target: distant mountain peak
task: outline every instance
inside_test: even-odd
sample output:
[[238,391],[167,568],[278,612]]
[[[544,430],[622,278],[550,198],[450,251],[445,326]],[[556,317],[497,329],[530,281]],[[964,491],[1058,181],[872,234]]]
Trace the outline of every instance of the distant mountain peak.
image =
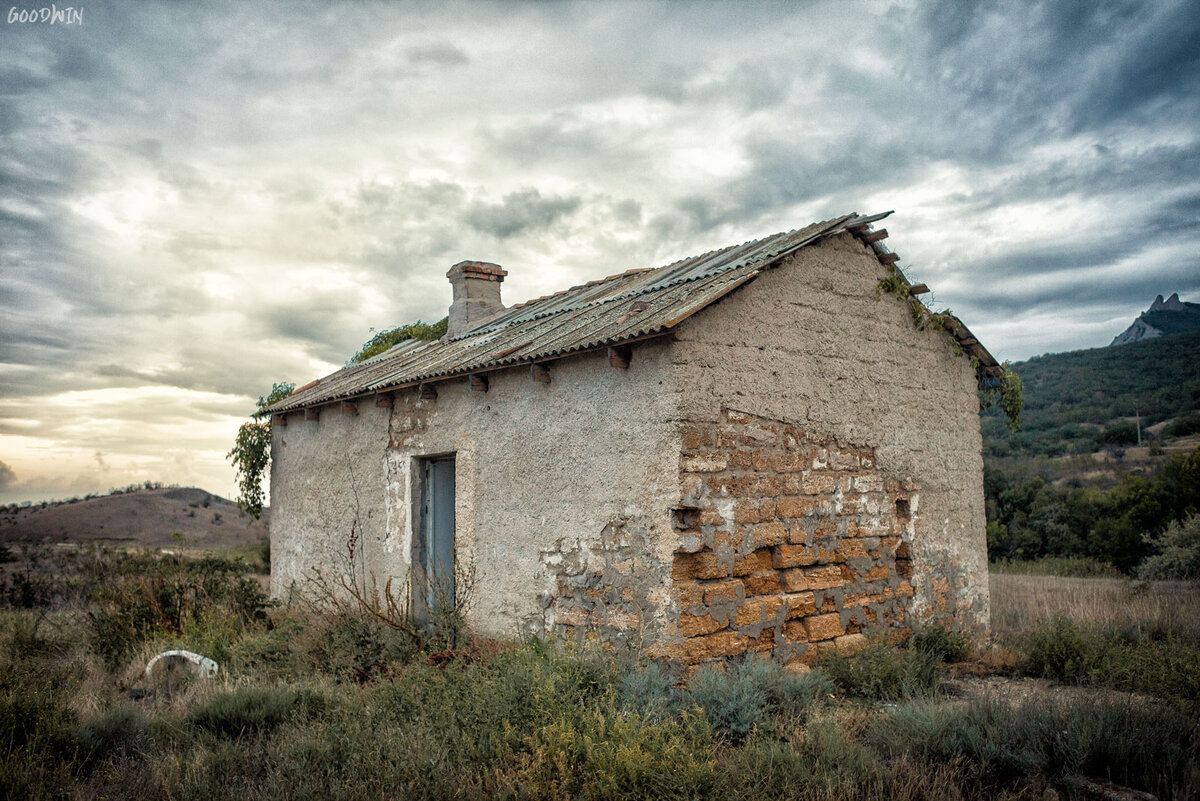
[[1110,345],[1120,345],[1164,335],[1200,330],[1200,303],[1183,302],[1176,291],[1165,300],[1161,294],[1157,295],[1151,306],[1136,319],[1132,325],[1114,339]]

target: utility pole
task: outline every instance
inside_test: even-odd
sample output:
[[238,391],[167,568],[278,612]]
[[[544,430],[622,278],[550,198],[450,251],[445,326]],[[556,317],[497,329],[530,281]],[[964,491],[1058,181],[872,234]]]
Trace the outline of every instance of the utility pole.
[[1140,448],[1142,442],[1142,438],[1140,424],[1140,404],[1135,404],[1135,418],[1137,430],[1137,443]]

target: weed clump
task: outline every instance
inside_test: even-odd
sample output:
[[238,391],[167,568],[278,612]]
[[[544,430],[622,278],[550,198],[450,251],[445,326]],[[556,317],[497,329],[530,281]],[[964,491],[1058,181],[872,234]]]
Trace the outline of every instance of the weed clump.
[[951,632],[941,624],[936,623],[916,629],[909,641],[910,647],[928,654],[941,662],[960,662],[966,660],[970,654],[972,646],[971,638],[967,634]]
[[835,653],[824,656],[818,664],[844,692],[852,696],[874,701],[893,701],[930,696],[937,689],[939,657],[918,647],[892,648],[879,639],[851,656]]
[[54,597],[55,589],[53,581],[47,577],[38,575],[29,571],[17,571],[6,577],[0,576],[0,604],[20,609],[49,608]]
[[219,694],[191,710],[185,717],[185,724],[218,736],[236,738],[264,733],[269,733],[294,716],[306,719],[321,713],[327,706],[326,698],[312,691],[281,687],[266,688],[246,687],[230,692]]
[[88,719],[75,728],[75,736],[85,763],[93,764],[112,759],[132,756],[146,749],[149,743],[148,721],[143,711],[137,707],[121,705]]
[[811,707],[832,692],[833,682],[818,669],[802,675],[787,671],[771,659],[748,658],[725,668],[704,666],[693,676],[681,701],[691,703],[703,710],[716,733],[735,744],[743,742],[758,728],[784,722],[800,722]]
[[1068,788],[1081,777],[1105,777],[1124,785],[1170,796],[1172,785],[1197,773],[1200,755],[1194,736],[1194,720],[1180,710],[1157,704],[1131,705],[1118,699],[1063,702],[1041,700],[1014,705],[987,700],[952,706],[920,701],[900,705],[875,721],[865,734],[864,742],[889,758],[914,758],[925,765],[954,764],[964,785],[976,785],[986,798],[1018,787],[1035,777]]
[[657,662],[649,662],[629,670],[621,675],[617,683],[617,697],[622,708],[652,720],[659,720],[673,716],[682,705],[683,694],[675,688],[675,678]]
[[179,557],[131,556],[114,561],[111,579],[96,585],[90,593],[91,609],[88,616],[93,650],[112,667],[125,660],[143,643],[153,638],[181,640],[222,662],[228,654],[228,643],[250,624],[265,620],[269,601],[256,581],[245,574],[248,568],[240,563],[210,557],[193,562]]
[[1156,536],[1147,537],[1147,541],[1157,552],[1145,559],[1136,572],[1139,578],[1151,580],[1200,580],[1200,514],[1193,514],[1181,523],[1173,520],[1162,533]]

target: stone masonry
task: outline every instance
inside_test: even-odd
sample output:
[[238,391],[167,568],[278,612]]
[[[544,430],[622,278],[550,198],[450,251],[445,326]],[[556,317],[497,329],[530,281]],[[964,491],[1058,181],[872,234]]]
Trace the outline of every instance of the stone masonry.
[[772,652],[781,662],[810,661],[827,649],[852,650],[864,642],[867,628],[885,629],[894,637],[907,634],[906,601],[914,593],[910,552],[919,488],[909,481],[885,477],[877,470],[873,448],[840,443],[780,422],[724,408],[719,421],[682,428],[681,479],[683,505],[674,511],[678,542],[672,565],[673,596],[678,609],[677,637],[657,650],[688,665],[747,652]]
[[552,549],[542,552],[543,569],[554,579],[555,588],[542,594],[542,602],[547,628],[560,636],[580,641],[593,637],[611,646],[642,646],[654,638],[657,614],[653,591],[667,571],[667,566],[656,558],[647,521],[639,516],[623,515],[605,526],[599,539],[561,538]]

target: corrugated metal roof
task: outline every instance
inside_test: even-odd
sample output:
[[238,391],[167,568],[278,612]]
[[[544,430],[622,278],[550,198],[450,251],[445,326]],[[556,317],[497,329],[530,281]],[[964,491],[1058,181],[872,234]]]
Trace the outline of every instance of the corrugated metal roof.
[[851,214],[800,229],[717,250],[654,269],[632,270],[512,307],[462,335],[431,342],[407,341],[365,362],[344,368],[306,387],[269,408],[277,413],[406,386],[487,371],[515,364],[544,361],[587,350],[662,334],[754,277],[787,254],[823,238],[851,229],[861,234],[869,224],[892,213],[888,212],[867,217]]

